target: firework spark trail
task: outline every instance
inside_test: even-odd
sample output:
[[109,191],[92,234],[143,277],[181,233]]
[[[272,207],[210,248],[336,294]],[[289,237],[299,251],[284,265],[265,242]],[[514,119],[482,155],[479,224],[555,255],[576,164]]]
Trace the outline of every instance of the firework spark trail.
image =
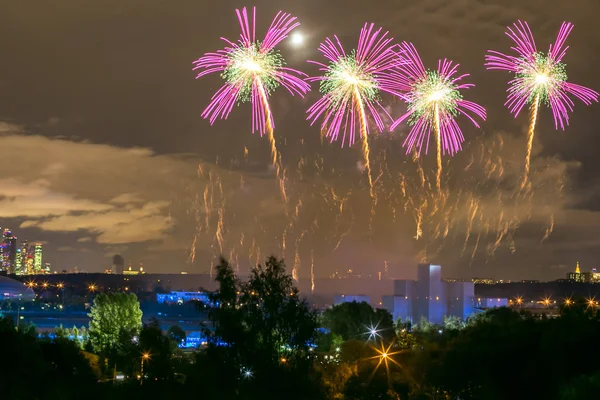
[[546,227],[545,233],[543,237],[540,242],[541,243],[542,243],[549,238],[552,233],[554,229],[555,222],[554,221],[554,214],[551,214],[550,217],[550,223],[548,227],[547,229]]
[[195,233],[193,239],[190,251],[189,261],[192,265],[195,262],[196,252],[197,237],[198,235],[199,234]]
[[309,121],[313,124],[322,116],[321,132],[333,142],[342,134],[342,148],[347,140],[349,147],[355,143],[357,131],[362,141],[362,150],[365,161],[365,169],[368,176],[369,192],[372,200],[375,201],[368,143],[369,129],[367,117],[367,111],[381,133],[385,127],[382,115],[391,120],[390,115],[378,99],[381,92],[400,97],[396,67],[406,62],[393,43],[393,38],[388,37],[388,32],[382,33],[382,28],[376,29],[374,24],[365,24],[360,32],[357,49],[347,53],[336,35],[333,39],[328,38],[320,44],[319,50],[328,61],[328,65],[313,61],[308,62],[318,65],[324,75],[308,78],[309,82],[319,82],[323,96],[307,110]]
[[479,206],[479,202],[472,198],[471,197],[469,205],[469,212],[466,232],[465,235],[465,239],[463,247],[461,254],[464,254],[470,237],[474,219],[476,217]]
[[302,97],[310,90],[310,85],[303,80],[307,75],[299,71],[285,67],[285,60],[275,48],[281,41],[288,37],[289,33],[299,25],[295,17],[281,11],[275,16],[262,41],[256,39],[256,7],[252,11],[252,18],[248,17],[247,9],[235,9],[241,30],[240,38],[236,43],[221,37],[226,43],[225,48],[213,53],[207,53],[195,61],[193,70],[199,70],[196,79],[218,71],[226,82],[212,97],[211,101],[202,114],[202,118],[209,119],[211,126],[218,118],[226,119],[236,103],[250,102],[252,106],[252,132],[258,131],[262,135],[267,134],[271,150],[271,161],[275,167],[282,199],[287,205],[287,198],[285,190],[285,174],[274,136],[274,122],[268,99],[271,93],[280,86],[285,88],[290,94]]
[[470,266],[473,262],[478,249],[481,235],[481,233],[478,233],[475,245],[474,246],[471,256]]
[[536,123],[540,100],[539,93],[534,99],[531,108],[530,122],[528,130],[527,138],[527,144],[525,162],[525,170],[522,183],[521,184],[521,190],[523,190],[527,184],[529,179],[531,158]]
[[362,99],[358,88],[355,88],[353,97],[359,116],[360,131],[365,170],[367,175],[370,196],[373,202],[372,213],[374,213],[375,194],[374,192],[371,168],[370,159],[370,149],[368,141],[367,123],[366,116]]
[[469,74],[457,75],[459,65],[446,59],[438,61],[438,70],[427,70],[424,65],[414,45],[404,42],[399,46],[405,55],[411,62],[399,66],[400,75],[397,82],[402,91],[406,93],[403,97],[408,107],[407,112],[391,125],[390,130],[395,129],[402,121],[407,121],[412,127],[403,144],[408,155],[414,148],[420,153],[424,145],[427,154],[432,129],[437,140],[438,154],[438,168],[437,177],[438,189],[441,189],[441,153],[452,155],[461,150],[464,137],[456,119],[458,115],[466,116],[478,129],[480,125],[476,122],[475,117],[486,120],[486,110],[478,104],[463,99],[461,89],[472,88],[474,84],[458,83]]
[[276,179],[277,177],[281,197],[286,206],[288,201],[285,186],[285,173],[281,158],[281,154],[277,149],[272,120],[272,116],[270,107],[265,90],[261,82],[255,82],[258,89],[259,96],[261,100],[266,117],[266,123],[265,128],[268,139],[269,140],[271,156],[271,164],[276,168]]
[[223,191],[222,184],[220,178],[217,178],[217,184],[221,198],[218,208],[217,213],[218,216],[217,227],[215,234],[215,238],[218,244],[219,248],[219,255],[223,255],[224,239],[224,215],[225,199]]
[[314,252],[312,248],[311,250],[311,265],[310,269],[311,289],[311,293],[314,293],[315,285],[314,263]]
[[434,130],[436,138],[436,147],[437,163],[436,182],[436,186],[439,192],[441,192],[441,186],[442,164],[442,144],[440,124],[440,119],[439,106],[440,105],[436,104],[434,114]]
[[292,271],[292,278],[296,281],[298,281],[299,277],[300,259],[299,246],[300,242],[303,238],[306,233],[305,229],[296,240],[295,242],[294,263]]
[[507,99],[505,104],[516,118],[526,105],[531,105],[531,122],[528,133],[528,144],[525,169],[526,171],[522,187],[526,185],[529,173],[531,150],[537,114],[540,102],[551,108],[556,129],[564,129],[569,123],[569,112],[573,112],[574,102],[572,97],[579,99],[586,105],[590,105],[594,102],[598,102],[599,94],[595,91],[585,87],[567,82],[566,64],[562,63],[568,48],[565,43],[573,28],[573,24],[566,22],[562,23],[555,42],[549,46],[549,50],[545,53],[538,51],[532,32],[527,22],[518,21],[507,28],[506,35],[516,44],[511,48],[517,55],[508,55],[495,51],[488,51],[486,58],[486,67],[490,70],[503,70],[514,74],[514,78],[509,83]]

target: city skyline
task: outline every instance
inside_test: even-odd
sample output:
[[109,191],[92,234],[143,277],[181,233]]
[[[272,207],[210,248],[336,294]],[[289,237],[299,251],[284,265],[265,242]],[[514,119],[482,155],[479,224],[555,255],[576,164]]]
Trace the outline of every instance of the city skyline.
[[[419,187],[419,170],[401,148],[410,128],[401,124],[394,132],[371,137],[372,172],[378,201],[373,212],[359,147],[343,148],[321,140],[319,128],[305,121],[305,111],[319,96],[316,86],[305,100],[273,93],[272,104],[277,126],[277,139],[287,177],[288,209],[282,204],[266,140],[250,133],[249,110],[245,104],[227,120],[211,125],[200,116],[211,94],[221,83],[218,76],[195,81],[191,61],[219,46],[219,36],[234,37],[239,34],[231,4],[212,4],[208,21],[206,5],[186,0],[166,9],[135,0],[117,7],[103,3],[82,9],[69,0],[56,7],[11,5],[0,28],[0,43],[7,61],[0,64],[0,165],[6,173],[0,180],[0,221],[26,237],[45,242],[44,257],[60,270],[75,267],[94,273],[111,267],[113,254],[121,254],[128,260],[143,260],[147,272],[207,273],[221,252],[243,269],[270,254],[284,255],[289,269],[302,278],[324,277],[349,269],[363,273],[382,271],[385,265],[395,277],[412,278],[412,266],[424,260],[444,266],[449,276],[493,276],[505,279],[556,279],[571,271],[575,259],[585,266],[600,263],[600,249],[594,236],[600,225],[598,202],[600,187],[596,145],[597,106],[579,107],[566,132],[555,132],[550,111],[540,110],[532,162],[533,195],[526,199],[512,194],[521,181],[525,152],[527,115],[514,119],[504,107],[506,75],[485,71],[484,58],[487,49],[508,49],[505,27],[518,19],[529,21],[540,46],[553,40],[563,19],[575,24],[566,61],[572,81],[599,90],[600,78],[593,66],[600,47],[592,32],[600,6],[592,0],[583,0],[581,10],[559,2],[551,7],[537,7],[513,0],[496,5],[479,2],[443,4],[430,0],[405,2],[401,8],[388,0],[376,8],[361,2],[302,3],[258,1],[257,33],[263,34],[279,7],[298,17],[303,41],[285,40],[280,46],[289,66],[315,76],[319,73],[304,61],[318,58],[317,44],[336,33],[345,46],[351,46],[366,21],[388,29],[395,39],[413,41],[427,66],[444,57],[457,61],[475,85],[468,98],[486,108],[489,117],[480,130],[464,124],[465,147],[455,158],[444,158],[444,182],[449,192],[446,208],[432,216],[432,202]],[[385,100],[387,110],[396,119],[407,111],[402,103]],[[433,157],[422,157],[423,172],[431,178],[436,168]],[[33,38],[27,26],[43,22],[45,35]],[[36,72],[39,58],[44,58],[48,79]],[[426,202],[429,212],[420,216],[419,210]],[[162,56],[151,63],[144,61],[157,54]],[[158,19],[165,29],[153,29]],[[45,26],[48,17],[57,24]],[[335,17],[345,9],[344,19]]]

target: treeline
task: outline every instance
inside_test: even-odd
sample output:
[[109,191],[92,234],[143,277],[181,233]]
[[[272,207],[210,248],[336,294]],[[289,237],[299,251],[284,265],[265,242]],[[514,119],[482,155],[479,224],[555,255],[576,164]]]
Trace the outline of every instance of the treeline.
[[347,303],[334,307],[319,315],[302,300],[282,261],[271,257],[253,270],[248,281],[241,282],[225,259],[217,267],[216,279],[220,289],[210,295],[210,307],[205,304],[199,312],[206,312],[209,322],[202,328],[207,339],[206,346],[191,353],[182,352],[176,345],[185,339],[185,333],[175,327],[163,334],[156,322],[142,326],[139,305],[133,294],[98,294],[91,311],[92,322],[87,330],[58,329],[56,338],[38,338],[33,327],[20,326],[17,330],[11,320],[0,318],[0,398],[24,400],[35,399],[169,399],[183,396],[200,399],[315,399],[413,399],[498,400],[538,399],[575,400],[600,399],[600,316],[596,306],[580,301],[564,307],[559,318],[542,319],[507,308],[494,309],[465,321],[449,317],[440,327],[421,320],[416,326],[407,321],[393,321],[388,311],[372,309],[367,303]]

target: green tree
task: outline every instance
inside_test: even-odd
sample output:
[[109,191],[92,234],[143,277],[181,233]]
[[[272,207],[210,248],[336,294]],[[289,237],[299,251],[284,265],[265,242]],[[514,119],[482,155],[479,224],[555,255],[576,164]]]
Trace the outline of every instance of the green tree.
[[80,349],[84,350],[89,340],[89,334],[88,329],[83,325],[80,329],[75,326],[71,329],[65,328],[61,325],[55,329],[55,335],[59,338],[64,339],[68,339],[74,341],[78,345]]
[[136,295],[132,293],[115,292],[113,293],[101,293],[96,296],[89,315],[91,319],[89,326],[89,337],[95,351],[100,352],[105,352],[115,345],[118,341],[121,331],[139,332],[142,326],[142,313],[139,302]]

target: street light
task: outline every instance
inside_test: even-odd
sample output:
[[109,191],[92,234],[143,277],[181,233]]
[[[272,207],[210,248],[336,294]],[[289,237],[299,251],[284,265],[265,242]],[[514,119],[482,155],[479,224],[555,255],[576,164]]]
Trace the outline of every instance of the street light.
[[150,359],[150,354],[146,352],[147,353],[143,353],[141,359],[141,370],[140,385],[144,384],[143,383],[144,375],[144,361]]

